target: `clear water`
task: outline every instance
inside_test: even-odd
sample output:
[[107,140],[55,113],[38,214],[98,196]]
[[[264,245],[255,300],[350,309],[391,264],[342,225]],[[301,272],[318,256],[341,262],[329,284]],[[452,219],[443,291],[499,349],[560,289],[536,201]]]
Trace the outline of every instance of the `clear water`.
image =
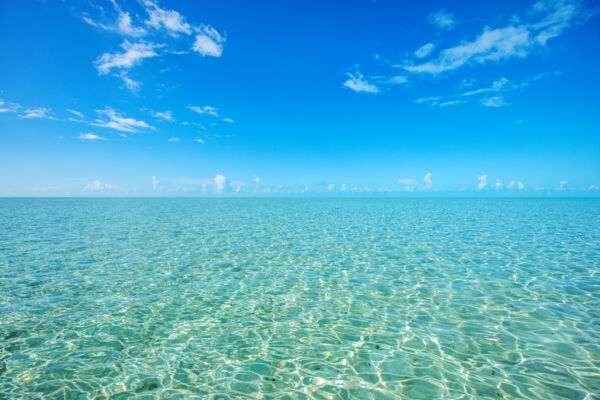
[[416,399],[453,398],[494,399],[597,399],[600,392],[600,199],[463,199],[0,199],[0,398],[89,399],[115,398]]

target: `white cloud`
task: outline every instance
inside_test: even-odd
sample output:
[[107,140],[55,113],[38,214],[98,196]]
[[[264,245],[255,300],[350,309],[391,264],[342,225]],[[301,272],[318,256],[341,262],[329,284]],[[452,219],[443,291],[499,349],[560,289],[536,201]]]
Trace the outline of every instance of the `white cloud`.
[[259,184],[261,182],[261,178],[260,177],[256,177],[252,180],[257,184]]
[[428,43],[418,48],[414,53],[414,55],[418,58],[423,58],[427,56],[435,49],[435,45],[432,43]]
[[453,28],[456,24],[453,13],[450,13],[443,9],[430,13],[428,17],[428,22],[433,25],[440,29],[446,29],[448,30]]
[[514,187],[516,183],[513,179],[512,182],[511,180],[507,186],[507,189],[511,189],[514,188]]
[[479,181],[478,188],[478,190],[482,190],[483,188],[487,186],[487,175],[483,174],[484,175],[480,175],[477,177]]
[[146,10],[149,15],[149,18],[146,22],[147,25],[155,29],[165,28],[172,36],[176,36],[177,34],[182,33],[189,35],[192,33],[192,26],[187,22],[185,17],[176,11],[172,10],[167,10],[160,8],[154,1],[146,0],[142,2],[146,6]]
[[216,192],[219,194],[223,193],[225,189],[227,181],[227,179],[224,175],[218,174],[217,174],[213,180]]
[[431,172],[429,172],[425,175],[424,180],[425,183],[423,188],[426,190],[428,190],[432,188],[432,176]]
[[26,109],[23,114],[19,116],[20,118],[29,119],[36,119],[40,118],[49,119],[55,119],[54,117],[50,115],[51,109],[47,108],[39,107],[38,108]]
[[141,84],[141,83],[130,78],[129,77],[125,71],[120,72],[122,73],[116,75],[122,79],[125,85],[130,91],[135,92],[140,88]]
[[576,2],[568,0],[551,0],[537,2],[529,16],[535,20],[519,24],[511,23],[503,27],[492,29],[486,26],[480,35],[473,40],[463,40],[460,44],[443,50],[435,60],[421,64],[405,65],[406,70],[417,73],[438,74],[456,69],[465,65],[483,64],[489,61],[499,61],[511,58],[525,58],[533,51],[546,45],[548,40],[561,34],[564,29],[568,28],[577,16],[579,11]]
[[481,104],[487,107],[501,107],[507,104],[502,96],[493,96],[482,100]]
[[70,109],[68,108],[65,110],[74,115],[75,115],[80,118],[84,118],[84,114],[76,110]]
[[200,29],[200,33],[196,37],[192,49],[201,55],[204,56],[221,57],[223,50],[223,43],[225,42],[225,38],[222,37],[217,30],[209,26],[204,26]]
[[361,73],[357,72],[356,74],[349,73],[347,74],[349,78],[343,84],[343,86],[352,90],[356,92],[373,93],[379,93],[379,88],[375,85],[368,82]]
[[167,111],[153,113],[154,117],[167,121],[174,121],[174,119],[171,111],[167,110]]
[[343,192],[345,192],[347,189],[347,184],[345,183],[343,184],[342,185],[340,190]]
[[225,122],[230,123],[234,123],[235,121],[233,119],[229,118],[223,118],[222,120]]
[[111,108],[107,108],[103,110],[96,110],[97,113],[108,118],[98,119],[96,121],[91,123],[91,125],[108,128],[131,133],[137,132],[139,128],[150,129],[155,129],[143,121],[139,121],[132,118],[123,117]]
[[158,186],[159,186],[160,182],[156,177],[157,176],[152,176],[152,184],[153,190],[157,190]]
[[500,180],[501,179],[497,179],[496,182],[495,186],[497,190],[498,189],[500,189],[504,186],[503,185]]
[[391,86],[403,84],[407,82],[408,82],[408,78],[405,76],[401,75],[397,75],[386,79],[380,83],[390,85],[393,85]]
[[329,184],[328,187],[328,191],[333,191],[335,187],[335,184]]
[[523,190],[525,187],[525,186],[522,182],[518,182],[517,185],[517,186],[519,190]]
[[172,137],[167,140],[170,142],[178,142],[180,139],[177,137]]
[[128,69],[140,64],[143,59],[159,56],[158,55],[155,50],[158,46],[152,43],[147,43],[142,41],[137,43],[132,43],[127,40],[120,45],[124,49],[124,53],[105,53],[93,62],[94,63],[100,75],[108,74],[113,69]]
[[132,20],[130,14],[126,12],[119,11],[118,16],[117,29],[120,33],[131,36],[142,36],[146,34],[146,30],[141,27],[134,27],[132,24]]
[[400,183],[404,185],[412,185],[416,184],[416,183],[415,179],[405,178],[399,178],[398,181],[398,183]]
[[215,117],[219,116],[216,108],[209,106],[200,107],[198,106],[188,106],[189,109],[201,115],[210,115]]
[[103,183],[97,179],[91,183],[87,184],[83,189],[83,191],[100,191],[113,190],[117,189],[117,186],[111,184],[107,184]]
[[588,186],[587,190],[600,190],[600,185],[593,184],[589,186]]
[[230,184],[231,188],[237,193],[238,193],[242,190],[245,185],[245,183],[241,181],[231,181]]
[[561,191],[565,190],[567,185],[568,185],[568,181],[564,181],[564,180],[559,182],[559,186],[554,190]]
[[205,142],[204,140],[200,138],[196,138],[195,140],[194,138],[194,141],[199,143],[204,144]]
[[78,139],[85,140],[107,140],[106,138],[98,136],[94,134],[90,133],[81,133],[78,137]]
[[0,99],[0,113],[7,112],[14,112],[18,110],[21,106],[20,105],[16,103],[12,103],[6,104],[5,101]]

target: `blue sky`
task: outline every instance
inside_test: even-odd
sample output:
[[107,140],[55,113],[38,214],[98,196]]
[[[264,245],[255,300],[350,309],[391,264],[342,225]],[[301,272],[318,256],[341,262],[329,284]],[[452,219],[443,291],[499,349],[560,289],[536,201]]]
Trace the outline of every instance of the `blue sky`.
[[0,192],[0,196],[118,196],[313,195],[470,195],[475,196],[550,195],[600,196],[600,9],[597,3],[573,0],[424,2],[372,1],[150,1],[31,1],[0,2]]

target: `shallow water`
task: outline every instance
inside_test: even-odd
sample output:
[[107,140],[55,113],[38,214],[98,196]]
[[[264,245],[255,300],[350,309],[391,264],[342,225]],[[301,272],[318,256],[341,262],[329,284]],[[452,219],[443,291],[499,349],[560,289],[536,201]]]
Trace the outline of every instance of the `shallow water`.
[[600,199],[25,199],[0,199],[0,398],[88,399],[95,398],[272,398],[403,399],[461,398],[594,399],[600,391]]

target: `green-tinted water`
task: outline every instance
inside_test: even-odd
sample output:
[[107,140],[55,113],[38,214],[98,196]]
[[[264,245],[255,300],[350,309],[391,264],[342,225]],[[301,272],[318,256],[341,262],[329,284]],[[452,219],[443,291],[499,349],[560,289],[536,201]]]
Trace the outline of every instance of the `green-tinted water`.
[[483,199],[479,200],[319,199],[244,200],[226,199],[0,199],[0,398],[88,399],[95,398],[332,398],[336,399],[451,398],[593,399],[600,391],[600,200]]

